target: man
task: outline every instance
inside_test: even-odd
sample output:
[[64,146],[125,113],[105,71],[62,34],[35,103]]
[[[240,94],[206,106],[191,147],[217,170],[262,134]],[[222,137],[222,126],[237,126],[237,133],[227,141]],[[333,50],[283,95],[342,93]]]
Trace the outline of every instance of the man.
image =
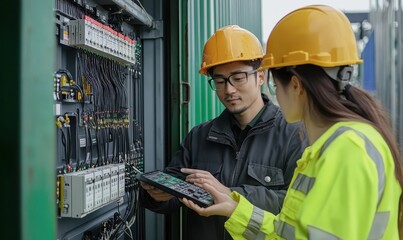
[[[208,182],[223,192],[229,193],[233,191],[239,192],[255,205],[273,213],[279,213],[296,164],[306,144],[301,138],[298,125],[287,124],[281,111],[260,90],[264,80],[264,72],[258,71],[263,53],[259,40],[250,32],[237,26],[227,26],[217,30],[205,45],[200,73],[212,77],[208,82],[226,108],[219,117],[194,127],[186,137],[176,154],[164,171],[193,183]],[[184,239],[221,240],[231,238],[224,228],[225,217],[214,217],[204,218],[189,209],[185,220]],[[182,205],[178,199],[167,193],[142,183],[143,189],[140,195],[142,204],[150,210],[160,213],[168,214],[178,209]]]

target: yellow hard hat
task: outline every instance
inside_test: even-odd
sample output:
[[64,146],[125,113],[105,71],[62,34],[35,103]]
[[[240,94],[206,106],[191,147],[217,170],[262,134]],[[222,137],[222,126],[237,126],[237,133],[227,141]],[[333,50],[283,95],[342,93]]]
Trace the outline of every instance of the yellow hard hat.
[[261,70],[265,69],[306,64],[311,64],[323,67],[332,67],[362,63],[362,59],[359,59],[355,36],[348,18],[340,11],[328,6],[322,5],[313,5],[300,8],[290,13],[281,19],[273,29],[268,39],[267,44],[266,53],[262,61]]
[[219,29],[208,39],[204,47],[201,67],[199,71],[200,74],[208,75],[207,70],[211,67],[230,62],[239,61],[243,61],[259,59],[263,58],[263,50],[260,42],[254,34],[236,25],[231,25]]

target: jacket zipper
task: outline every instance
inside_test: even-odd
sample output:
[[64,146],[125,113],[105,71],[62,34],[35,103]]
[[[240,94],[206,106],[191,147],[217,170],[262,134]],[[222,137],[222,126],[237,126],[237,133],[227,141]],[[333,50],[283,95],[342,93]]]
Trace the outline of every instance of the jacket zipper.
[[237,172],[239,164],[239,155],[240,151],[236,151],[236,159],[235,157],[236,162],[232,177],[231,182],[231,186],[233,186],[235,181],[235,179]]
[[[236,153],[236,157],[235,158],[236,162],[233,174],[232,175],[231,182],[230,180],[231,185],[234,185],[235,180],[237,172],[238,172],[239,164],[239,160],[240,150],[246,141],[247,139],[256,134],[256,130],[262,128],[260,127],[256,128],[258,129],[251,129],[251,131],[245,139],[239,149],[238,148],[236,144],[235,142],[234,144],[234,139],[227,136],[224,137],[232,144],[228,144],[231,145],[233,147]],[[269,125],[275,120],[273,119],[271,119],[263,126],[262,127]]]
[[[252,128],[249,133],[244,140],[242,144],[239,148],[239,149],[236,147],[233,148],[236,149],[236,159],[235,157],[236,163],[232,177],[231,184],[232,185],[234,185],[235,181],[235,178],[237,174],[240,163],[239,164],[240,151],[243,145],[244,145],[248,138],[249,138],[254,135],[256,135],[256,130],[258,129],[254,129]],[[272,123],[274,121],[273,119],[271,120],[264,125],[266,126]]]

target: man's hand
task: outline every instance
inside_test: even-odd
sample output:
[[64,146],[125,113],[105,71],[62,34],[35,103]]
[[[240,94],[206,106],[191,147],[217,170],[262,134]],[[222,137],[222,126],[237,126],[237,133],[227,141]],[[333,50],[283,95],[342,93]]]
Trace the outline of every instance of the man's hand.
[[159,202],[164,201],[168,201],[173,198],[174,198],[174,196],[159,189],[147,184],[143,182],[140,182],[141,185],[143,189],[147,191],[150,196],[155,200]]
[[194,184],[200,187],[205,183],[207,183],[218,191],[225,194],[229,195],[233,191],[227,187],[223,185],[213,176],[212,176],[210,172],[202,170],[185,168],[181,168],[181,172],[188,174],[189,174],[186,178],[185,180]]

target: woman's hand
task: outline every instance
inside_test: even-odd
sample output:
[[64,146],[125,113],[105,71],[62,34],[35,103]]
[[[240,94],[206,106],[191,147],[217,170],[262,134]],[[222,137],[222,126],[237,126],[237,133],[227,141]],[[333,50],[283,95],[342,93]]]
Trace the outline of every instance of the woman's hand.
[[202,188],[202,184],[206,183],[212,186],[219,191],[223,193],[229,194],[232,192],[231,189],[221,184],[210,172],[202,170],[186,168],[181,168],[181,172],[188,174],[188,175],[185,180],[194,184]]
[[192,202],[192,201],[185,198],[180,199],[184,205],[191,209],[192,209],[200,215],[205,217],[213,215],[217,215],[230,217],[237,206],[239,204],[233,200],[228,194],[220,191],[213,186],[208,183],[204,183],[199,186],[203,188],[209,192],[212,196],[214,200],[214,204],[206,208],[203,208]]

